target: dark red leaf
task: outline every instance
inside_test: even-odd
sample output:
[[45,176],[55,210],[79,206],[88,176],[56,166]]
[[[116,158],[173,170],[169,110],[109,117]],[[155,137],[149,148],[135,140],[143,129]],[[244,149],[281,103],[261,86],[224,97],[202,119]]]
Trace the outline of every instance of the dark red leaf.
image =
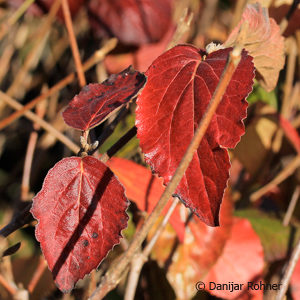
[[[163,185],[163,180],[153,175],[150,170],[129,160],[113,157],[106,163],[118,178],[125,188],[126,195],[130,200],[134,201],[139,209],[148,213],[151,213],[161,196],[165,188]],[[175,209],[169,220],[171,225],[176,231],[179,241],[183,241],[184,237],[185,225],[183,220],[182,220],[178,209]],[[163,212],[164,215],[168,210],[173,200],[174,199],[170,199]]]
[[146,81],[146,77],[142,74],[129,67],[118,74],[111,75],[107,80],[100,84],[90,84],[84,87],[80,93],[72,99],[68,106],[63,113],[64,121],[70,126],[76,129],[83,130],[87,130],[96,126],[107,118],[109,114],[128,102],[137,94],[144,85]]
[[159,41],[168,30],[172,20],[172,6],[173,0],[92,0],[90,3],[90,10],[92,14],[92,23],[97,28],[105,29],[109,33],[115,35],[122,43],[137,45]]
[[127,226],[127,216],[126,211],[128,203],[124,193],[124,189],[110,170],[101,162],[95,158],[88,156],[83,158],[77,157],[66,158],[57,163],[49,172],[46,177],[42,189],[33,200],[32,213],[39,223],[36,228],[36,238],[41,242],[41,248],[58,287],[64,292],[70,291],[74,286],[76,282],[97,267],[114,245],[119,244],[121,230]]
[[[192,46],[186,45],[179,45],[166,52],[155,60],[146,73],[148,81],[137,101],[136,124],[138,131],[137,135],[140,140],[140,145],[145,155],[146,161],[157,174],[164,178],[164,184],[168,183],[172,177],[194,134],[195,129],[199,123],[215,89],[225,65],[230,48],[216,51],[209,54],[204,59],[201,55],[199,50]],[[247,103],[245,98],[251,90],[254,76],[252,58],[243,51],[241,61],[234,74],[232,79],[203,139],[176,191],[181,200],[208,225],[219,225],[218,217],[220,205],[229,175],[230,164],[227,150],[221,147],[235,147],[244,131],[244,126],[242,121],[246,116]]]

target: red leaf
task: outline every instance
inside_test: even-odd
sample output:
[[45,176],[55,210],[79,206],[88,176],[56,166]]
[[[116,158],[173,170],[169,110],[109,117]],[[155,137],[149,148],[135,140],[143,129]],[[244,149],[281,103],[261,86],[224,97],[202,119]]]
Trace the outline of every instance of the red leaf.
[[101,162],[95,158],[88,156],[82,159],[78,157],[65,158],[56,164],[47,174],[42,189],[33,200],[32,214],[39,222],[36,228],[36,238],[41,244],[41,248],[57,285],[61,291],[68,292],[73,288],[76,282],[97,267],[114,245],[119,244],[120,233],[127,225],[127,216],[126,211],[128,203],[124,193],[124,189],[110,170]]
[[63,113],[64,121],[70,126],[76,129],[83,130],[88,130],[98,125],[110,116],[108,115],[128,102],[137,94],[144,85],[146,81],[146,77],[142,74],[129,67],[120,73],[111,75],[107,80],[100,84],[90,84],[84,87],[80,93],[72,99],[69,105]]
[[[261,274],[264,266],[263,249],[258,236],[253,229],[249,221],[246,219],[235,218],[233,226],[232,225],[231,235],[224,247],[222,254],[209,272],[205,279],[206,285],[206,289],[212,294],[223,299],[235,299],[245,291],[249,291],[248,282],[256,283],[255,278]],[[230,289],[214,289],[214,285],[213,283],[210,290],[210,282],[217,284],[221,284],[233,282],[235,284],[240,284],[241,289],[231,291]]]
[[[137,135],[140,140],[140,144],[145,156],[146,161],[157,174],[164,178],[164,184],[168,183],[173,175],[193,136],[195,129],[199,123],[217,85],[221,74],[225,66],[228,54],[231,49],[224,49],[208,54],[204,61],[201,56],[200,51],[193,46],[185,45],[179,45],[166,52],[155,60],[146,73],[148,81],[137,101],[136,124],[138,131]],[[241,61],[234,74],[232,79],[203,139],[176,191],[181,200],[206,223],[211,226],[218,225],[218,215],[220,205],[229,175],[229,169],[230,165],[227,151],[220,146],[234,148],[244,131],[244,126],[242,121],[246,116],[247,103],[244,99],[252,89],[252,81],[254,76],[252,59],[243,51]]]
[[90,1],[90,11],[92,12],[92,16],[97,20],[91,24],[103,29],[115,35],[122,43],[137,45],[159,41],[164,35],[167,32],[172,20],[172,6],[173,0],[95,0]]
[[[134,201],[140,210],[149,213],[153,210],[164,190],[162,179],[152,175],[151,171],[148,169],[131,161],[115,157],[113,157],[106,163],[118,178],[125,188],[126,195],[130,200]],[[169,220],[171,225],[176,231],[179,241],[183,241],[185,228],[184,222],[181,219],[178,209],[175,209]],[[172,199],[170,199],[163,212],[165,214],[170,206]]]

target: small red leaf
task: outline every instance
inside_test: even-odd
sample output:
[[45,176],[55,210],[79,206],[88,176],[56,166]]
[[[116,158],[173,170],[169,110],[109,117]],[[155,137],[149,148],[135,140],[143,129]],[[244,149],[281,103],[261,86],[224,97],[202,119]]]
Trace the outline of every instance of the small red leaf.
[[[126,195],[130,200],[134,201],[139,209],[148,213],[151,213],[161,196],[165,188],[163,185],[163,180],[153,175],[150,170],[129,160],[113,157],[106,163],[118,178],[125,188]],[[170,218],[170,223],[175,230],[177,234],[179,241],[183,241],[184,237],[185,225],[180,216],[179,210],[175,209]],[[173,200],[171,198],[163,211],[164,215],[168,210]]]
[[108,118],[109,114],[128,102],[137,94],[144,85],[146,81],[146,77],[142,74],[129,67],[118,74],[111,75],[107,80],[100,84],[90,84],[84,87],[80,93],[72,99],[68,106],[63,113],[64,121],[70,126],[76,129],[83,130],[87,130],[96,126],[107,118]]
[[[173,175],[190,142],[217,85],[231,49],[224,49],[209,53],[204,61],[199,50],[192,46],[186,45],[179,45],[166,52],[155,60],[146,73],[148,81],[137,101],[136,124],[138,130],[137,135],[146,160],[154,171],[164,178],[164,184],[168,183]],[[227,151],[220,146],[233,148],[239,141],[241,136],[244,132],[244,126],[242,121],[246,116],[247,103],[244,99],[252,89],[252,81],[254,76],[252,58],[243,51],[241,61],[235,72],[231,81],[201,143],[176,191],[181,200],[206,223],[212,226],[218,224],[218,215],[221,202],[228,178],[230,165]]]
[[97,267],[114,245],[119,244],[120,233],[127,225],[127,216],[126,211],[128,203],[124,193],[124,189],[110,170],[101,162],[95,158],[88,156],[83,158],[75,157],[66,158],[57,163],[47,174],[42,189],[33,200],[32,214],[39,222],[36,228],[36,238],[41,244],[41,248],[57,285],[61,291],[68,292],[73,288],[76,282]]
[[172,6],[173,0],[92,0],[89,5],[92,16],[96,20],[91,20],[95,28],[106,29],[107,33],[114,34],[122,43],[137,45],[159,41],[167,31],[172,21]]

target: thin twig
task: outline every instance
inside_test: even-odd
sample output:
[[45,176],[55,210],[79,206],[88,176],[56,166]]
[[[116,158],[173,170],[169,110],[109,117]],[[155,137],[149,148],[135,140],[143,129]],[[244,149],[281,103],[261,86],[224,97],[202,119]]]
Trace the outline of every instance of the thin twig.
[[178,44],[185,33],[190,30],[191,20],[192,22],[193,17],[193,13],[189,13],[188,15],[188,10],[189,9],[185,8],[179,20],[178,25],[175,32],[174,31],[173,37],[169,44],[168,43],[167,49],[169,49],[173,47]]
[[1,24],[0,35],[0,41],[1,41],[11,28],[19,19],[26,11],[35,0],[25,0],[20,6],[9,18],[6,22]]
[[[34,122],[38,124],[45,130],[52,134],[54,136],[72,151],[77,154],[80,149],[77,145],[47,122],[42,119],[32,112],[30,111],[25,111],[24,114],[27,118]],[[7,95],[1,91],[0,92],[0,99],[4,100],[7,104],[15,109],[19,110],[23,108],[23,105],[22,105],[12,98]]]
[[32,294],[37,284],[44,272],[47,266],[46,262],[43,256],[40,256],[39,259],[38,265],[34,272],[34,273],[28,285],[28,287],[27,289],[30,294]]
[[173,197],[173,199],[172,203],[165,216],[164,217],[163,221],[161,223],[156,229],[154,234],[150,241],[145,248],[143,252],[143,255],[148,257],[150,254],[152,250],[160,235],[166,226],[168,222],[168,221],[175,209],[178,203],[180,203],[180,201],[178,197]]
[[74,32],[73,27],[71,15],[68,2],[67,0],[62,0],[62,4],[63,12],[68,33],[71,47],[73,56],[74,59],[77,72],[80,85],[82,87],[86,85],[86,81],[84,73],[79,51],[78,46]]
[[237,25],[240,20],[245,6],[246,6],[247,2],[247,0],[237,0],[235,6],[233,17],[232,16],[230,27],[230,31],[232,31],[236,25]]
[[0,283],[13,297],[17,292],[18,291],[17,287],[16,287],[6,280],[2,274],[0,274]]
[[176,207],[179,202],[179,198],[175,197],[173,201],[166,214],[163,220],[156,229],[154,234],[150,241],[142,252],[140,251],[137,253],[131,263],[131,267],[127,285],[124,300],[133,300],[135,295],[136,288],[138,283],[139,276],[144,263],[146,262],[152,250],[160,235],[165,228],[167,224],[169,219],[174,211]]
[[177,168],[172,178],[151,214],[147,218],[140,231],[139,231],[127,250],[108,271],[101,282],[99,287],[95,290],[90,299],[101,299],[118,284],[122,273],[128,265],[146,237],[149,231],[163,210],[168,200],[172,195],[177,187],[190,163],[196,150],[197,150],[202,139],[217,108],[222,99],[223,96],[241,57],[241,47],[236,48],[229,54],[229,58],[225,68],[221,76],[220,80],[204,114],[196,131],[193,138]]
[[34,2],[36,0],[25,0],[15,12],[11,15],[7,21],[7,25],[9,26],[13,26],[21,17]]
[[298,185],[295,189],[294,191],[290,202],[286,213],[283,220],[283,224],[284,226],[288,226],[289,223],[295,208],[298,200],[299,199],[300,191],[300,185]]
[[216,13],[216,9],[218,4],[218,1],[216,0],[205,0],[204,3],[204,8],[202,9],[200,21],[199,23],[198,34],[201,35],[205,34],[208,28],[210,27],[214,17]]
[[2,53],[0,59],[0,63],[1,67],[0,72],[0,84],[5,76],[7,75],[9,67],[11,62],[11,57],[12,59],[15,50],[13,45],[12,44],[8,44]]
[[[25,158],[23,172],[21,187],[21,201],[24,201],[29,200],[28,194],[30,189],[30,177],[33,158],[34,152],[36,147],[38,136],[38,132],[37,132],[40,128],[39,124],[34,123],[33,126],[34,131],[31,132],[29,137]],[[40,102],[41,105],[36,107],[36,113],[42,120],[46,112],[46,108],[45,107],[44,102]]]
[[14,78],[13,82],[8,89],[6,93],[10,96],[14,96],[16,92],[22,85],[20,84],[23,80],[30,69],[32,65],[37,58],[37,54],[40,50],[42,45],[44,44],[40,42],[46,39],[44,38],[49,34],[47,34],[51,29],[51,25],[55,19],[61,3],[61,0],[56,0],[51,7],[50,11],[43,25],[39,31],[37,37],[36,36],[34,45],[26,59],[23,65],[19,70],[17,74]]
[[294,0],[289,9],[289,10],[286,15],[281,21],[279,25],[280,27],[280,34],[283,34],[286,29],[288,26],[289,21],[292,16],[297,8],[300,2],[299,0]]
[[289,119],[292,108],[290,105],[290,99],[295,72],[297,55],[297,45],[295,39],[291,37],[288,41],[288,54],[287,65],[287,69],[284,87],[284,93],[281,110],[281,114],[286,118]]
[[295,248],[289,261],[289,263],[285,272],[283,278],[281,282],[282,286],[278,293],[276,297],[276,300],[281,300],[285,299],[285,295],[287,291],[289,284],[290,280],[296,265],[299,259],[300,255],[300,238]]
[[260,189],[255,192],[251,194],[250,199],[253,202],[257,201],[257,200],[271,190],[282,182],[287,178],[294,173],[294,172],[300,165],[300,155],[297,155],[278,175],[271,181]]
[[[292,108],[290,100],[290,97],[292,86],[295,70],[296,55],[295,50],[295,46],[296,44],[294,39],[290,38],[288,43],[287,43],[289,51],[287,70],[284,88],[284,93],[281,110],[281,114],[286,118],[289,119]],[[272,148],[273,154],[278,153],[280,149],[282,144],[283,132],[282,128],[278,128],[277,133],[276,131],[275,137],[272,143]]]
[[97,285],[97,280],[98,276],[97,275],[99,274],[96,274],[96,270],[93,270],[90,274],[90,279],[87,290],[87,294],[85,298],[86,299],[88,298],[88,294],[89,295],[96,289]]
[[[46,92],[35,98],[25,105],[20,108],[16,112],[12,114],[8,117],[0,122],[0,130],[19,118],[27,111],[31,109],[39,102],[59,91],[72,82],[76,78],[75,73],[71,73],[52,87]],[[108,41],[102,48],[97,51],[84,63],[83,67],[84,71],[86,71],[103,59],[107,53],[114,49],[117,43],[117,39],[113,38]]]
[[139,249],[136,254],[135,254],[133,258],[130,266],[130,270],[128,278],[128,282],[126,288],[125,294],[124,296],[124,300],[133,300],[135,295],[136,289],[140,275],[141,270],[144,264],[147,260],[147,256],[146,258]]
[[38,137],[38,134],[36,130],[35,130],[30,133],[30,134],[27,147],[24,164],[22,180],[21,187],[21,201],[24,201],[29,200],[28,194],[30,189],[30,177],[31,169],[33,158],[34,153]]
[[[300,102],[300,81],[299,81],[295,83],[291,92],[290,101],[290,112],[292,112],[294,108],[295,109],[297,110],[297,107]],[[296,127],[295,125],[294,127]],[[292,122],[293,124],[293,121]]]

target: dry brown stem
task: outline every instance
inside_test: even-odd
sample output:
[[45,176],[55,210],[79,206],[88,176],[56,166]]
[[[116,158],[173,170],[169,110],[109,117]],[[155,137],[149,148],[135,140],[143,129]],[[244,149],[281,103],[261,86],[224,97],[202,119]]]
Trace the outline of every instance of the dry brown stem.
[[78,46],[74,32],[73,27],[71,15],[68,2],[67,0],[61,0],[62,4],[63,12],[67,29],[69,37],[71,47],[73,56],[74,59],[77,72],[80,86],[82,87],[86,85],[86,81],[84,73],[79,51]]
[[277,186],[287,178],[293,174],[296,169],[300,166],[300,156],[298,155],[271,181],[267,184],[255,192],[251,194],[250,199],[253,203],[254,202]]
[[[42,119],[32,112],[30,111],[25,111],[24,114],[27,118],[34,122],[38,124],[45,130],[52,134],[54,136],[72,151],[77,154],[80,149],[77,145],[64,135],[47,122]],[[19,110],[23,108],[23,105],[22,105],[15,100],[4,93],[0,91],[0,98],[13,108]]]
[[48,35],[51,29],[52,24],[55,19],[61,3],[61,0],[55,0],[46,19],[44,23],[38,32],[35,41],[34,45],[28,56],[27,56],[23,66],[21,67],[19,71],[15,77],[13,82],[6,92],[8,96],[14,96],[22,84],[22,82],[33,64],[37,61],[38,53],[39,51],[41,54],[41,49],[44,45],[45,39]]

